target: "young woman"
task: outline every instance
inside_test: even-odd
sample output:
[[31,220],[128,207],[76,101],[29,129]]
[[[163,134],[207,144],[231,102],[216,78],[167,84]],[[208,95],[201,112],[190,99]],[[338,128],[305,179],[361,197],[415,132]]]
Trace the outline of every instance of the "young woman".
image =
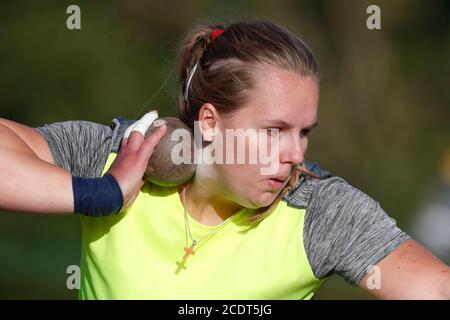
[[[82,286],[79,297],[89,299],[311,299],[324,281],[334,274],[380,298],[389,299],[450,299],[450,268],[397,227],[376,201],[341,178],[333,176],[313,163],[304,161],[310,131],[316,126],[319,91],[319,68],[314,56],[303,41],[283,27],[265,21],[242,21],[225,26],[196,25],[184,36],[179,53],[179,118],[192,129],[198,128],[206,145],[202,147],[202,152],[211,151],[219,134],[231,129],[265,129],[269,135],[274,127],[279,132],[278,169],[273,175],[261,175],[262,164],[199,163],[193,178],[178,187],[161,187],[141,180],[148,160],[156,144],[165,133],[164,127],[145,139],[143,135],[155,117],[145,123],[118,118],[109,126],[83,121],[59,122],[35,129],[4,119],[0,120],[0,209],[41,213],[80,213],[82,218]],[[258,153],[261,145],[247,143],[245,153]]]

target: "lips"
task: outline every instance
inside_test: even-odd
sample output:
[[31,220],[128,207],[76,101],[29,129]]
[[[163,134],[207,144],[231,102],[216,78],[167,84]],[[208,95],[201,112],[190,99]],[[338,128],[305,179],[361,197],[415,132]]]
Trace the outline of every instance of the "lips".
[[288,177],[284,176],[280,176],[278,177],[273,177],[269,179],[271,179],[276,180],[281,182],[285,182]]
[[285,183],[287,179],[287,177],[276,177],[272,178],[269,178],[268,181],[270,186],[274,189],[278,189],[282,187]]

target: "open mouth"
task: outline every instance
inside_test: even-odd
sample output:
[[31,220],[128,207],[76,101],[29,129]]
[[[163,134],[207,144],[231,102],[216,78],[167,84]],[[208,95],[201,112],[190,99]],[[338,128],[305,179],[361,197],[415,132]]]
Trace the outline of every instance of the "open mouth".
[[285,181],[286,180],[283,180],[275,178],[272,178],[268,179],[270,186],[275,189],[278,189],[284,185]]

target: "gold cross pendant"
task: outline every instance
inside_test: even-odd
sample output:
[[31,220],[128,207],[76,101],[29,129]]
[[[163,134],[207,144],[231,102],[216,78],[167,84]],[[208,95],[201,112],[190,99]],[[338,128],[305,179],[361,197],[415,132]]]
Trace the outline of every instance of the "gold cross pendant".
[[186,247],[184,248],[185,254],[182,259],[185,260],[191,255],[194,255],[195,253],[194,248],[193,250],[194,246],[194,245],[189,246],[191,247]]
[[182,269],[186,269],[186,267],[185,265],[188,257],[195,254],[194,245],[194,244],[189,247],[185,247],[184,249],[185,253],[182,259],[183,260],[176,263],[177,265],[178,266],[176,272],[175,270],[175,274],[178,274],[181,270]]

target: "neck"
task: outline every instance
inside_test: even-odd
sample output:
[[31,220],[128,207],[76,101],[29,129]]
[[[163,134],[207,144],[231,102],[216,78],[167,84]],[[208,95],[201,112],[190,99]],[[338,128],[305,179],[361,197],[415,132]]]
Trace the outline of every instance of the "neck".
[[200,223],[210,226],[215,226],[220,224],[224,221],[229,218],[242,209],[242,207],[235,203],[229,200],[222,194],[211,188],[207,188],[194,179],[191,183],[186,184],[182,190],[180,196],[182,200],[185,199],[184,206],[187,213],[194,219]]

